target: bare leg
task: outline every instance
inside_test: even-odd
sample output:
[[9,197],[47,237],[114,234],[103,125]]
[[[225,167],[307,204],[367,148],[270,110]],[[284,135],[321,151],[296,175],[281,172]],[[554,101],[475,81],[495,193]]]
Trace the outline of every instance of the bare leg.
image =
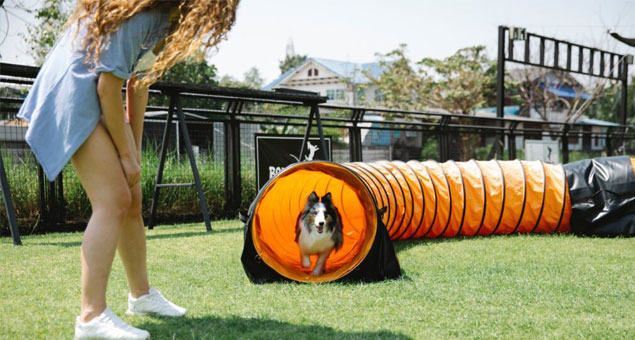
[[105,292],[118,240],[121,223],[126,215],[131,204],[131,194],[115,147],[104,126],[100,122],[93,132],[72,158],[72,163],[83,186],[90,200],[93,212],[85,231],[81,249],[82,266],[81,309],[80,320],[86,322],[102,313],[106,306]]
[[[144,226],[141,213],[142,205],[142,198],[141,185],[138,183],[131,188],[132,202],[129,210],[122,223],[118,245],[118,251],[126,272],[129,288],[132,296],[136,298],[149,292],[146,253],[146,243]],[[130,125],[126,125],[126,130],[129,142],[134,144],[134,139]],[[140,155],[140,146],[135,146],[134,148]]]

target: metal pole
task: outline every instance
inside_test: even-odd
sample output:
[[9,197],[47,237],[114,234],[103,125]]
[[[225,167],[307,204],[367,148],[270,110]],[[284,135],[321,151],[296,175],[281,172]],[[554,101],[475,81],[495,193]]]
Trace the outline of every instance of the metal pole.
[[43,223],[45,226],[48,222],[48,212],[46,204],[45,186],[46,180],[44,176],[44,170],[38,162],[38,177],[39,197],[38,202],[40,214],[40,220],[38,224]]
[[4,204],[7,215],[9,227],[13,240],[14,245],[21,245],[21,241],[16,217],[9,186],[5,170],[3,159],[0,153],[0,190],[2,191]]
[[310,131],[312,127],[313,119],[315,113],[313,109],[313,106],[311,106],[310,111],[309,117],[307,123],[307,128],[306,126],[305,132],[302,143],[300,153],[298,157],[299,162],[302,162],[306,144],[307,144],[310,135]]
[[[504,48],[505,44],[505,35],[506,27],[502,26],[498,26],[498,48],[497,71],[497,84],[496,86],[497,92],[496,109],[497,117],[502,118],[504,117],[504,102],[505,90],[504,86],[505,66],[505,52]],[[501,133],[495,141],[494,150],[495,156],[502,155],[502,151],[500,145],[499,140],[502,141],[504,137],[504,133],[501,129]],[[502,121],[497,122],[501,128],[504,126]],[[509,44],[514,43],[510,41]]]
[[327,151],[325,138],[324,137],[322,124],[318,105],[316,104],[312,104],[312,108],[315,112],[317,126],[322,146],[324,151],[325,159],[327,161],[331,161],[330,156],[330,155]]
[[170,95],[170,102],[163,135],[156,179],[153,194],[153,199],[151,205],[151,211],[148,223],[148,228],[153,230],[154,224],[154,219],[158,205],[160,186],[162,179],[166,155],[169,142],[169,138],[172,121],[172,116],[174,111],[175,105],[175,97],[178,95]]
[[619,120],[622,125],[626,125],[627,119],[627,110],[628,100],[627,102],[628,94],[628,89],[627,91],[628,83],[628,65],[623,57],[622,62],[623,66],[622,77],[621,101],[620,110],[620,115]]
[[179,126],[180,126],[191,167],[197,191],[199,198],[199,202],[206,228],[208,232],[212,231],[208,210],[200,179],[192,146],[184,115],[182,110],[182,106],[179,95],[175,97],[177,109],[177,115],[180,122]]
[[568,134],[569,126],[570,125],[566,124],[563,126],[562,143],[562,148],[563,156],[562,154],[563,164],[565,164],[569,162],[569,155]]
[[241,111],[243,105],[241,101],[235,102],[231,100],[228,104],[227,114],[231,117],[229,121],[224,122],[225,154],[225,162],[224,166],[225,174],[225,205],[224,209],[226,214],[232,217],[240,208],[242,192],[241,182],[240,139],[240,123],[235,119],[235,115]]

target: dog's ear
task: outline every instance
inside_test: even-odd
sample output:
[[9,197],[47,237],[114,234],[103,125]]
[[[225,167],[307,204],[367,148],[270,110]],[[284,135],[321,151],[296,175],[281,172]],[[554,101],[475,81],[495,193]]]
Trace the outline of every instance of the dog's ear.
[[332,199],[330,191],[329,193],[322,197],[321,201],[326,204],[332,204]]
[[314,192],[313,192],[309,195],[308,200],[308,202],[313,203],[315,203],[319,202],[319,196]]

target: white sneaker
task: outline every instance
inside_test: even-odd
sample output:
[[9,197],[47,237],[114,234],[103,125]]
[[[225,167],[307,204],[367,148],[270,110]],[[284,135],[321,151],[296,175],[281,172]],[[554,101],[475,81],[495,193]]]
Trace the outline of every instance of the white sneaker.
[[119,318],[107,307],[100,315],[85,323],[81,322],[78,316],[76,320],[75,329],[75,339],[101,339],[136,340],[149,339],[151,335],[147,331],[136,328],[128,324]]
[[132,315],[138,315],[153,314],[161,316],[177,317],[185,314],[186,309],[176,305],[164,298],[160,292],[153,288],[150,288],[149,293],[135,299],[130,293],[128,297],[128,309],[125,314]]

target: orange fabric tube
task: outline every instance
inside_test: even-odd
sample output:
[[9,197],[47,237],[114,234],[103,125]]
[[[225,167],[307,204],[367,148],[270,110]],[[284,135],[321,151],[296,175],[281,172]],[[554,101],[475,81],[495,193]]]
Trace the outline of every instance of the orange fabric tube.
[[[326,162],[295,163],[268,183],[258,196],[254,212],[252,235],[255,249],[266,264],[283,276],[293,280],[307,282],[328,282],[343,277],[358,266],[371,248],[379,224],[377,210],[386,208],[381,218],[391,239],[427,238],[537,232],[542,233],[568,232],[571,207],[564,167],[535,161],[472,161],[466,162],[448,162],[440,164],[434,161],[386,162],[337,164]],[[310,269],[302,268],[298,245],[295,241],[295,226],[308,196],[314,190],[320,197],[330,192],[342,218],[344,238],[342,249],[332,252],[327,261],[325,274],[317,277],[310,276]]]
[[571,211],[565,174],[562,166],[547,164],[537,161],[472,161],[466,162],[448,162],[440,164],[433,161],[426,161],[358,163],[346,164],[347,168],[359,175],[368,187],[379,207],[387,207],[383,220],[392,239],[426,238],[520,233],[538,232],[543,233],[568,232]]

